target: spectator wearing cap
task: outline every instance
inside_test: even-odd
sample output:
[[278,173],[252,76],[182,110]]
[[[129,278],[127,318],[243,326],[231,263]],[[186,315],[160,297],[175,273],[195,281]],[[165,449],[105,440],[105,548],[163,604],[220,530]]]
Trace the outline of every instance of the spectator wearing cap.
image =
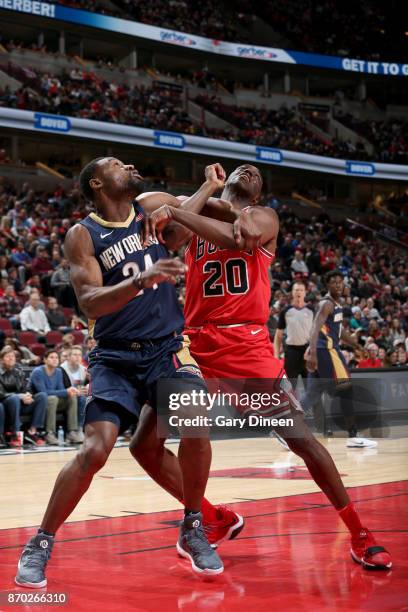
[[20,446],[20,442],[17,437],[17,432],[21,430],[21,423],[20,416],[26,414],[31,416],[31,423],[25,435],[25,440],[31,444],[38,446],[44,445],[44,442],[38,434],[38,429],[43,429],[45,421],[47,406],[47,395],[43,392],[37,392],[33,394],[29,391],[25,374],[16,364],[16,356],[14,350],[11,346],[5,346],[0,353],[0,400],[10,420],[10,428],[12,435],[10,442],[10,446]]
[[370,343],[367,348],[368,358],[360,360],[357,367],[360,368],[378,368],[382,367],[382,363],[378,356],[379,348],[375,343]]
[[29,305],[24,308],[23,309],[20,314],[20,319],[21,329],[24,331],[31,331],[40,336],[45,336],[50,331],[50,327],[44,311],[40,307],[40,299],[37,293],[33,293],[29,299]]

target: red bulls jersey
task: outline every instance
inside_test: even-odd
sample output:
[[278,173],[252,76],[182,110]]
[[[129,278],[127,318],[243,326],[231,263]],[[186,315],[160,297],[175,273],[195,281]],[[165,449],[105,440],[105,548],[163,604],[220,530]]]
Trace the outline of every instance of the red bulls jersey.
[[186,294],[185,311],[186,326],[199,327],[206,323],[225,324],[223,325],[251,322],[265,325],[269,316],[270,285],[268,270],[275,256],[262,247],[249,251],[226,249],[213,245],[195,235],[186,250],[185,259],[188,269],[186,276]]

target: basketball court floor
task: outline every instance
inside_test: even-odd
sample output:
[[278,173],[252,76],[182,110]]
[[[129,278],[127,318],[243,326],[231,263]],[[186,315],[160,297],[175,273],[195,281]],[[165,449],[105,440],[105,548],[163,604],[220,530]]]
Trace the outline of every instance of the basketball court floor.
[[[327,500],[318,490],[300,459],[281,448],[275,440],[266,438],[214,441],[212,470],[207,490],[207,497],[215,503],[226,502],[246,518],[246,527],[236,540],[224,543],[219,549],[226,569],[221,576],[203,579],[193,574],[187,561],[179,559],[176,552],[177,521],[182,515],[178,503],[149,479],[131,457],[126,447],[115,448],[106,466],[97,474],[90,489],[66,524],[60,529],[48,571],[48,593],[64,593],[69,597],[64,609],[76,611],[173,611],[219,610],[224,611],[272,610],[355,611],[408,611],[408,438],[381,439],[377,449],[346,449],[344,439],[332,438],[324,441],[335,460],[364,522],[393,556],[394,568],[387,572],[367,572],[350,559],[348,532]],[[39,591],[21,589],[14,584],[15,567],[22,547],[40,522],[56,476],[62,466],[76,450],[57,450],[49,452],[16,453],[0,455],[0,610],[11,609],[5,602],[5,592],[31,594]],[[60,607],[26,603],[17,607],[27,610],[54,610]]]

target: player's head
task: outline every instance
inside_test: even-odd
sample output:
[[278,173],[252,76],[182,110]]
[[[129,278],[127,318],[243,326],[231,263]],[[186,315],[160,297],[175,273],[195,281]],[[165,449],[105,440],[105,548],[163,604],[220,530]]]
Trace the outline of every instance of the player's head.
[[306,286],[304,282],[300,280],[299,281],[295,281],[292,286],[292,298],[295,300],[300,300],[305,299],[306,291]]
[[261,195],[263,182],[260,171],[254,166],[250,164],[245,164],[236,168],[229,176],[226,182],[226,187],[236,196],[247,199],[250,203],[254,205],[258,202]]
[[98,157],[89,162],[82,170],[79,177],[81,192],[86,199],[96,204],[104,196],[110,199],[117,199],[125,197],[134,198],[140,191],[140,185],[142,178],[132,164],[126,165],[120,160],[114,157]]
[[344,276],[340,270],[333,270],[326,273],[325,279],[328,291],[331,296],[335,299],[340,298],[343,292],[344,288]]

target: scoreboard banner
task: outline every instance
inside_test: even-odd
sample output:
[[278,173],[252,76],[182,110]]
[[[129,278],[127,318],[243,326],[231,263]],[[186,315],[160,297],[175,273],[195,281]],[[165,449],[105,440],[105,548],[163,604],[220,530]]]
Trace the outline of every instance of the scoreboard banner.
[[67,135],[80,138],[130,144],[136,146],[141,146],[164,149],[178,150],[182,153],[193,153],[213,157],[214,161],[223,158],[231,158],[243,161],[340,175],[408,182],[408,165],[386,164],[382,163],[339,159],[308,154],[299,152],[215,139],[172,132],[155,130],[127,125],[96,121],[85,119],[0,107],[0,127],[29,131],[59,134],[62,138]]
[[174,45],[201,51],[240,58],[287,64],[294,64],[312,66],[319,68],[331,69],[375,75],[398,76],[408,76],[408,64],[400,64],[391,62],[371,61],[272,48],[255,45],[235,43],[210,39],[203,37],[149,25],[129,20],[64,6],[58,4],[33,0],[0,0],[0,9],[8,10],[97,28],[126,35]]

